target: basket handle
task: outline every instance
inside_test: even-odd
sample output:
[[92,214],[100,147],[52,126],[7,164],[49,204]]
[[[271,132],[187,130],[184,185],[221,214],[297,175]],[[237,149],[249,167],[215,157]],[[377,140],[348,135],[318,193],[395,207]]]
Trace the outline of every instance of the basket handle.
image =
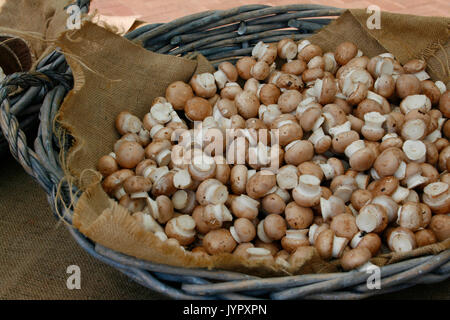
[[17,73],[7,76],[0,85],[0,126],[5,138],[8,142],[10,149],[12,155],[23,167],[27,173],[31,176],[49,193],[51,193],[53,183],[60,180],[55,174],[48,170],[46,164],[42,163],[39,156],[32,148],[27,146],[27,139],[25,133],[20,129],[18,120],[15,115],[11,113],[10,106],[9,95],[19,89],[27,89],[31,87],[40,87],[44,89],[46,94],[52,90],[70,90],[73,85],[73,79],[71,74],[47,70],[45,71],[37,72]]

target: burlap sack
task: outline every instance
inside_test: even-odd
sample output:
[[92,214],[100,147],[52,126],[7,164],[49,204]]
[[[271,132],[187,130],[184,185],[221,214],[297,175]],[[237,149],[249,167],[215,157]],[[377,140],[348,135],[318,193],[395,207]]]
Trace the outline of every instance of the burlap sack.
[[65,30],[68,16],[64,8],[73,2],[73,0],[0,0],[0,34],[15,36],[20,38],[27,42],[32,54],[34,62],[46,52],[50,52],[54,48],[52,42],[59,34]]
[[449,64],[450,50],[449,36],[450,18],[444,17],[427,17],[381,12],[380,29],[369,29],[366,22],[372,14],[362,9],[350,9],[343,13],[341,17],[308,39],[313,43],[317,44],[327,51],[333,51],[340,42],[347,41],[354,41],[367,57],[371,57],[386,52],[390,52],[403,64],[415,58],[427,61],[427,71],[434,80],[442,80],[449,88],[450,76],[450,68]]
[[[260,263],[244,261],[230,254],[211,256],[196,255],[177,247],[162,242],[151,233],[145,232],[128,211],[109,198],[101,187],[99,174],[88,175],[95,171],[95,165],[98,159],[112,150],[114,141],[119,137],[114,128],[114,119],[119,112],[127,109],[141,118],[147,112],[151,102],[155,97],[163,95],[168,84],[176,80],[188,81],[195,72],[211,71],[211,65],[201,56],[195,61],[149,52],[130,42],[90,23],[85,23],[81,30],[67,32],[59,38],[58,44],[64,52],[73,71],[75,79],[75,87],[66,98],[60,112],[59,121],[74,138],[74,144],[66,158],[68,179],[73,179],[84,192],[75,206],[73,222],[75,227],[92,240],[106,247],[138,258],[160,263],[191,268],[196,267],[218,268],[239,271],[261,275],[277,275],[335,271],[338,262],[329,263],[321,260],[314,249],[299,262],[286,270],[273,263]],[[369,56],[386,51],[374,38],[365,33],[360,23],[355,23],[355,17],[347,11],[334,25],[346,36],[330,36],[334,31],[333,27],[329,27],[311,38],[313,42],[320,43],[327,50],[332,50],[334,45],[332,41],[352,40],[360,45],[363,51]],[[431,252],[439,252],[449,248],[449,241],[409,253],[408,257],[394,254],[373,261],[381,265],[413,256]],[[389,28],[389,16],[383,15],[385,28]],[[350,32],[342,27],[350,25],[354,29]],[[435,41],[440,41],[440,34],[429,33],[436,36]],[[419,55],[421,47],[417,46],[415,54]],[[397,19],[396,15],[392,15],[390,19]],[[395,54],[397,48],[390,50]],[[385,29],[386,36],[391,34]]]

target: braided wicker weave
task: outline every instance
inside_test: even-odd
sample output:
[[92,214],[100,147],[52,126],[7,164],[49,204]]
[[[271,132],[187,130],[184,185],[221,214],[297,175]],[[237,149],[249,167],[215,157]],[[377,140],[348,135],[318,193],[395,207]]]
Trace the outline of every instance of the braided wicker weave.
[[[358,299],[399,290],[423,283],[433,283],[443,281],[450,276],[450,249],[437,255],[421,257],[381,267],[381,290],[371,290],[365,285],[370,274],[356,271],[344,273],[302,275],[264,279],[228,271],[189,269],[156,264],[129,257],[91,242],[71,226],[67,228],[81,247],[94,257],[116,268],[141,285],[176,299],[327,299]],[[295,39],[301,39],[330,22],[330,17],[341,14],[341,9],[312,5],[295,5],[279,7],[252,5],[225,11],[209,11],[185,17],[166,24],[147,25],[130,33],[126,37],[131,40],[141,40],[147,49],[162,53],[192,57],[195,51],[200,52],[215,64],[223,60],[232,60],[241,55],[248,55],[257,41],[274,42],[288,35]],[[69,197],[69,190],[76,194],[76,188],[65,183],[59,157],[59,151],[67,147],[59,144],[53,133],[53,119],[71,85],[71,76],[63,56],[53,53],[41,62],[36,73],[15,74],[7,78],[0,87],[0,98],[3,102],[0,114],[0,123],[13,155],[46,192],[54,213],[60,211],[70,226],[74,199]],[[33,148],[27,146],[26,137],[14,113],[19,107],[23,109],[39,99],[43,99],[40,115],[40,128]],[[8,99],[8,94],[18,87],[25,89],[18,103]],[[56,196],[60,183],[62,198]]]

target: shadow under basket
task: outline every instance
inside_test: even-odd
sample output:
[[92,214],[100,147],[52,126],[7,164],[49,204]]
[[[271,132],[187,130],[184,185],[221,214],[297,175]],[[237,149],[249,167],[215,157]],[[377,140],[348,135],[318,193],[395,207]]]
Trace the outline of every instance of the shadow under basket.
[[[74,200],[69,195],[78,193],[76,187],[65,183],[59,155],[61,150],[67,150],[70,140],[63,146],[54,135],[53,120],[73,82],[70,71],[63,56],[55,52],[41,61],[36,72],[12,74],[0,86],[0,98],[3,102],[0,114],[0,123],[13,155],[46,192],[53,212],[60,212],[68,224],[68,230],[81,247],[94,257],[114,267],[141,285],[176,299],[361,299],[375,295],[401,290],[418,284],[444,281],[450,274],[450,250],[446,250],[437,255],[431,255],[415,258],[381,267],[381,290],[371,290],[365,285],[370,273],[356,271],[327,274],[311,274],[271,278],[262,278],[229,271],[181,268],[152,263],[124,255],[94,243],[70,226]],[[146,25],[127,34],[125,38],[141,41],[145,48],[159,53],[192,57],[199,51],[216,66],[222,61],[234,61],[241,56],[250,54],[257,41],[276,42],[288,36],[296,40],[306,38],[341,14],[344,10],[316,5],[294,5],[278,7],[251,5],[224,11],[209,11],[181,18],[166,24],[154,24]],[[40,127],[33,147],[28,147],[25,135],[13,110],[18,104],[22,100],[20,107],[26,109],[34,103],[40,105]],[[8,95],[19,87],[24,89],[19,96],[10,100]]]

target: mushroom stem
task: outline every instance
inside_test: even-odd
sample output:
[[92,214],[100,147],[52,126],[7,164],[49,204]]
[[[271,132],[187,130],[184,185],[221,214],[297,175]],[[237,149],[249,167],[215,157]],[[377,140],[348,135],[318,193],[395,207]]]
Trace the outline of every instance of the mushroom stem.
[[367,262],[361,266],[356,269],[361,272],[365,272],[370,271],[374,269],[378,269],[378,266],[375,265],[370,262]]
[[342,133],[349,132],[351,129],[351,122],[349,121],[347,121],[341,125],[336,126],[329,129],[329,134],[333,137],[334,137]]
[[257,234],[259,239],[265,243],[269,243],[273,242],[267,235],[264,229],[264,223],[265,219],[261,220],[257,227]]
[[402,148],[405,154],[411,161],[421,163],[425,162],[426,156],[426,148],[425,144],[421,141],[412,140],[409,140],[405,141]]
[[348,242],[348,240],[347,238],[334,236],[333,240],[332,253],[332,257],[337,258],[341,257],[342,254]]
[[391,196],[394,201],[398,203],[406,199],[408,196],[410,192],[409,189],[399,186],[394,192]]
[[346,156],[350,159],[353,154],[360,150],[365,148],[365,142],[362,140],[358,140],[351,143],[351,144],[346,147],[345,151],[344,151]]
[[406,182],[408,190],[409,189],[413,189],[419,185],[420,185],[427,182],[428,180],[428,178],[423,176],[419,173],[417,173],[407,178],[405,182]]
[[395,171],[394,175],[397,179],[401,180],[405,178],[406,174],[406,168],[407,166],[405,162],[403,161],[402,161],[399,166],[397,170]]
[[125,197],[126,193],[123,187],[118,188],[115,192],[114,195],[117,200],[120,200],[124,195]]

